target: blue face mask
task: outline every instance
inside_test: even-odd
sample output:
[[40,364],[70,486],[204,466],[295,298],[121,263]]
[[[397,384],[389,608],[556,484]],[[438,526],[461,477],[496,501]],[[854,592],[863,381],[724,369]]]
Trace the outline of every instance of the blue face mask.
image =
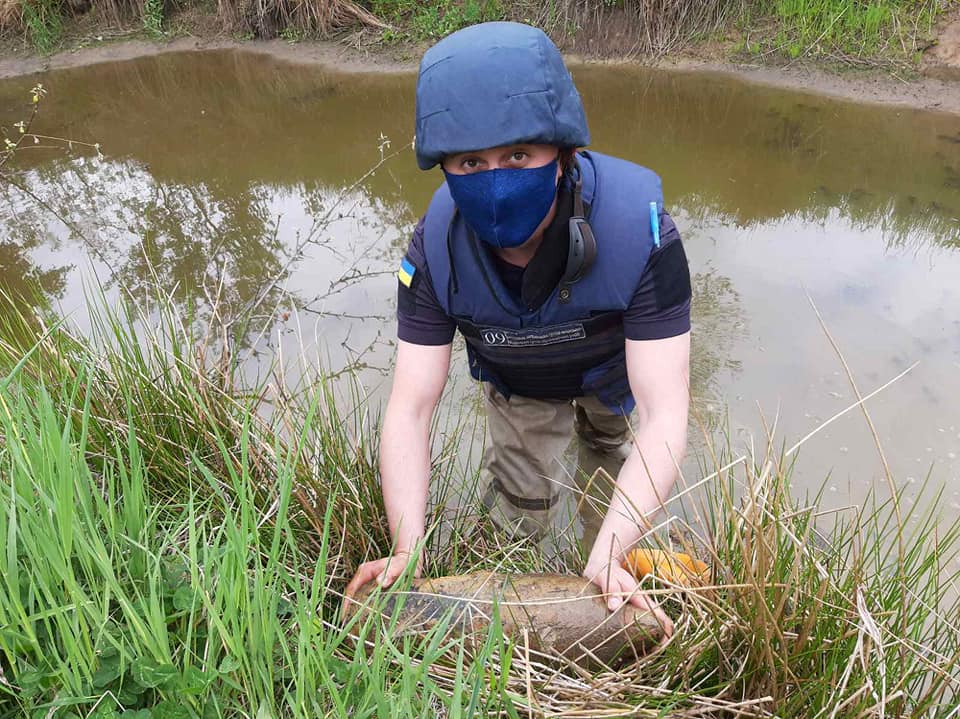
[[444,171],[452,198],[467,224],[481,240],[494,247],[509,248],[519,246],[528,240],[550,210],[557,191],[557,159],[544,166],[536,168],[501,168],[462,175],[454,175]]

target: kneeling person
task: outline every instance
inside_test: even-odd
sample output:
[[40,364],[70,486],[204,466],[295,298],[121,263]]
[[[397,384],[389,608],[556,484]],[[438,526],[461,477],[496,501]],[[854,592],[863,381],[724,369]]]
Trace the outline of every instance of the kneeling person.
[[421,170],[440,164],[446,178],[417,227],[401,266],[398,298],[399,343],[393,387],[384,421],[380,462],[383,494],[396,555],[361,565],[350,591],[376,577],[386,586],[399,576],[423,536],[430,470],[429,426],[448,374],[452,338],[458,329],[466,340],[471,375],[484,384],[490,440],[482,468],[491,515],[502,527],[535,535],[549,526],[564,482],[561,460],[575,427],[581,474],[591,476],[601,466],[617,482],[605,515],[587,523],[587,541],[593,541],[584,575],[608,595],[611,610],[627,599],[641,608],[650,604],[620,562],[671,490],[685,448],[688,404],[690,283],[687,262],[674,223],[664,210],[659,177],[645,167],[598,153],[580,151],[590,140],[580,97],[556,47],[540,30],[516,23],[489,23],[460,30],[436,44],[423,57],[417,84],[416,153]]

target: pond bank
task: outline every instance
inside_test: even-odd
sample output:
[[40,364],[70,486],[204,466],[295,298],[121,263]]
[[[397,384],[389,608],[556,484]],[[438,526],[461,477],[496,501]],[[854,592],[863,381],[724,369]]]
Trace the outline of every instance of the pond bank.
[[[59,53],[45,57],[29,52],[0,58],[0,79],[33,74],[53,70],[176,52],[199,50],[230,49],[263,54],[292,63],[327,66],[340,71],[366,73],[416,72],[419,53],[396,54],[382,48],[366,52],[336,41],[306,41],[291,43],[281,39],[263,41],[214,38],[181,37],[168,42],[156,42],[140,39],[123,40]],[[903,79],[884,72],[853,72],[842,74],[831,72],[811,63],[797,62],[782,66],[739,63],[719,58],[716,53],[702,55],[682,53],[669,56],[656,63],[658,67],[681,72],[714,72],[759,84],[815,93],[858,102],[898,106],[960,114],[960,74],[955,76],[949,72],[936,72],[937,77],[926,75],[913,79]],[[601,61],[569,54],[568,62],[575,65],[601,63],[634,64],[635,61]]]
[[[494,633],[477,653],[439,634],[409,640],[371,625],[354,646],[339,619],[340,593],[359,563],[391,551],[376,465],[381,378],[371,374],[393,354],[394,272],[417,214],[435,190],[437,173],[422,173],[405,153],[357,187],[355,179],[382,156],[384,139],[412,136],[413,62],[355,54],[338,45],[276,43],[275,56],[188,44],[166,48],[188,52],[111,63],[141,51],[124,41],[94,64],[41,77],[50,94],[41,111],[45,134],[103,142],[102,154],[21,153],[15,161],[31,192],[93,239],[86,244],[24,201],[0,225],[19,231],[8,272],[44,278],[69,321],[1,306],[0,369],[0,434],[0,499],[0,572],[17,591],[0,591],[0,614],[13,619],[0,637],[0,716],[136,717],[329,716],[663,716],[686,719],[727,716],[947,716],[960,709],[954,659],[960,652],[957,600],[960,488],[918,493],[960,473],[960,427],[943,398],[959,394],[960,325],[947,308],[959,306],[960,150],[957,115],[834,101],[735,81],[728,76],[593,64],[575,69],[596,144],[661,170],[689,251],[696,306],[691,394],[715,405],[696,415],[703,446],[690,447],[691,468],[651,549],[671,540],[668,524],[711,565],[710,587],[684,593],[648,583],[676,624],[671,643],[619,672],[562,672]],[[487,532],[470,448],[482,425],[470,390],[448,395],[453,412],[438,414],[425,568],[431,578],[496,568],[508,573],[582,572],[582,560]],[[869,404],[890,468],[882,474],[873,439],[854,412],[833,423],[856,400],[809,306],[812,298],[867,393],[922,358],[922,365]],[[33,76],[0,82],[0,110],[19,120]],[[95,251],[105,271],[96,284],[65,276]],[[315,222],[339,208],[348,216],[323,227],[308,255],[299,253]],[[713,445],[711,417],[732,417]],[[761,409],[776,423],[746,422]]]

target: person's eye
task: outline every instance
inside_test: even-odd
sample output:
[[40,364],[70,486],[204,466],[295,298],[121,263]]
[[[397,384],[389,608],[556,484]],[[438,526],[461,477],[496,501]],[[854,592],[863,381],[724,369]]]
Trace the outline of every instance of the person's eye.
[[480,163],[478,159],[474,158],[466,158],[461,162],[461,166],[466,169],[472,170],[478,168]]
[[527,152],[521,151],[515,151],[512,156],[513,161],[517,162],[521,162],[525,160],[528,156]]

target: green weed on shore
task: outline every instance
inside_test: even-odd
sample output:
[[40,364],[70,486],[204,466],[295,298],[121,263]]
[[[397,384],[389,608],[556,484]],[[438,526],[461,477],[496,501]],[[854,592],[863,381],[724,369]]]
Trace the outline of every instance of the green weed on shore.
[[774,55],[794,59],[804,56],[820,57],[854,66],[869,67],[886,63],[905,64],[918,63],[922,52],[935,38],[935,25],[940,16],[952,3],[948,0],[925,0],[921,1],[891,0],[769,0],[761,3],[747,5],[742,21],[743,37],[738,48],[759,55]]
[[[358,563],[390,549],[376,479],[377,415],[315,372],[287,387],[277,364],[251,384],[223,334],[179,316],[171,303],[115,312],[99,299],[92,304],[93,328],[87,337],[8,307],[0,335],[0,708],[0,717],[453,717],[457,716],[822,717],[948,717],[960,712],[956,664],[960,655],[956,577],[957,527],[939,527],[932,516],[897,516],[892,498],[837,516],[826,516],[788,491],[791,458],[772,451],[730,459],[719,451],[701,480],[684,483],[663,525],[681,528],[692,550],[713,565],[711,586],[683,592],[664,583],[648,585],[676,620],[676,634],[667,646],[623,670],[592,673],[532,656],[494,632],[477,653],[440,631],[414,642],[371,626],[353,628],[362,641],[353,641],[336,616],[343,587]],[[432,576],[492,567],[508,571],[579,570],[577,558],[548,556],[536,546],[502,540],[481,525],[475,495],[461,487],[472,480],[455,468],[455,444],[436,451],[437,485],[427,566]],[[708,490],[704,503],[686,507],[695,485]],[[649,542],[670,542],[661,530]]]

